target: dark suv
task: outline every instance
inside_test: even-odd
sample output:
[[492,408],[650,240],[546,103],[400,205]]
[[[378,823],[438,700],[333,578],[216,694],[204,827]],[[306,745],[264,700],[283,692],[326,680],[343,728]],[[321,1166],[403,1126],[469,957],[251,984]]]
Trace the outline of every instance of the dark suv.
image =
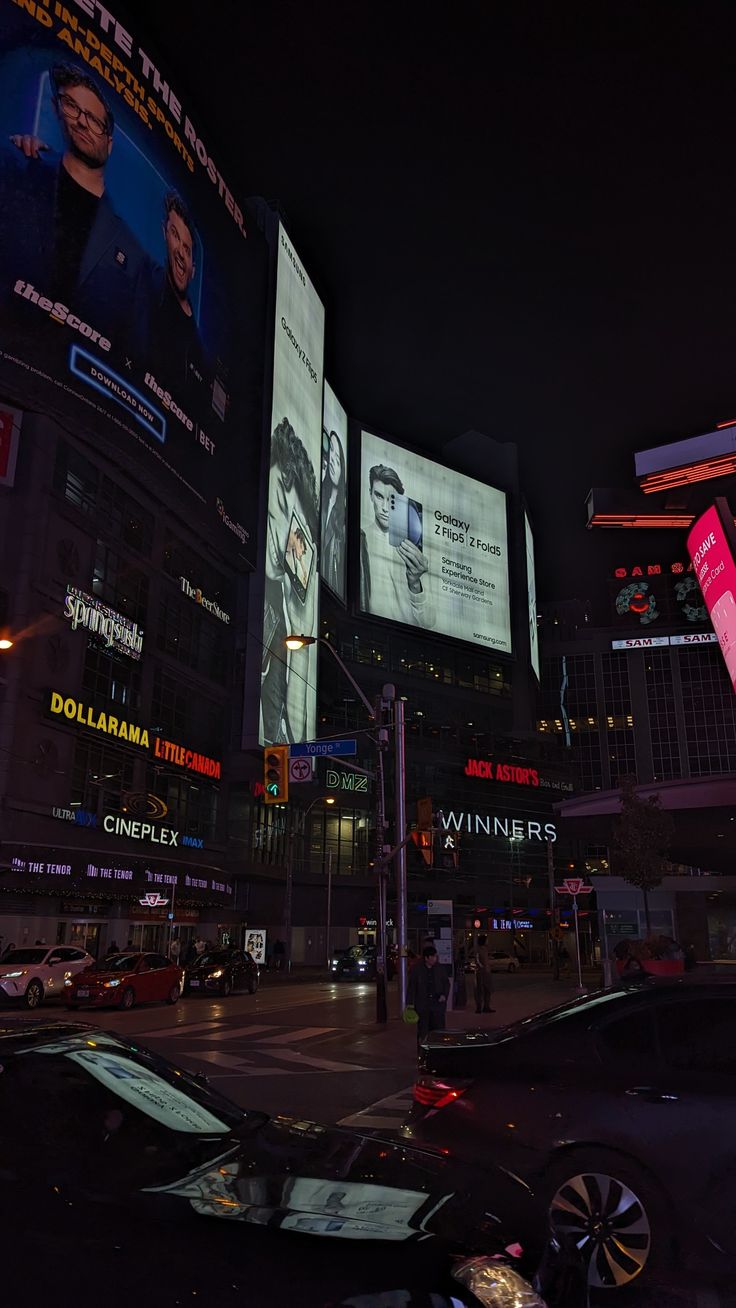
[[601,991],[503,1028],[489,1031],[430,1033],[421,1051],[422,1067],[405,1133],[418,1143],[440,1148],[459,1161],[506,1167],[532,1186],[545,1202],[554,1230],[573,1237],[588,1261],[590,1286],[619,1288],[639,1276],[652,1280],[672,1256],[725,1269],[736,1263],[736,982],[716,976],[645,982],[619,990]]
[[228,950],[214,950],[206,952],[191,962],[185,969],[184,984],[184,994],[214,992],[226,997],[236,990],[247,989],[249,993],[254,994],[258,988],[259,978],[259,970],[251,954],[243,950],[232,949]]

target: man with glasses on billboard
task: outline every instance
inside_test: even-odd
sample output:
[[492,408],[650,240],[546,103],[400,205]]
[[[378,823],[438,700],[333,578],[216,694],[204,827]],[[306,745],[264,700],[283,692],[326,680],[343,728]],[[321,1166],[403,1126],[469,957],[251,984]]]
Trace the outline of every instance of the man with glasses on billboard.
[[[116,350],[135,350],[150,296],[150,264],[136,237],[114,209],[106,192],[105,171],[113,146],[114,116],[98,85],[85,71],[67,63],[56,64],[49,71],[52,101],[63,143],[62,156],[55,155],[37,136],[11,135],[13,147],[0,161],[0,228],[2,295],[15,292],[14,301],[37,303],[30,293],[23,295],[17,287],[30,288],[37,296],[59,301],[109,339]],[[30,319],[38,330],[39,314]]]

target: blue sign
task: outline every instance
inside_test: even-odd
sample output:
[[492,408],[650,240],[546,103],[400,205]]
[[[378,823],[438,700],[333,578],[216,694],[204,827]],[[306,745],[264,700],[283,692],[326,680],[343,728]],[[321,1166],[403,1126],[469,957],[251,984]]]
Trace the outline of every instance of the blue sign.
[[340,739],[338,740],[327,740],[308,742],[301,742],[289,746],[290,757],[318,757],[353,756],[357,755],[357,739]]

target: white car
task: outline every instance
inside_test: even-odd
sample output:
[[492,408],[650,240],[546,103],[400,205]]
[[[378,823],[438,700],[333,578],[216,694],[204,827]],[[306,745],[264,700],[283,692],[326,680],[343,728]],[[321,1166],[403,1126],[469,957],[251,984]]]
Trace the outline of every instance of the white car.
[[63,996],[65,980],[95,963],[93,956],[78,948],[63,945],[55,946],[42,945],[16,948],[6,952],[0,961],[0,997],[21,1002],[27,1009],[36,1009],[46,997]]
[[495,972],[503,971],[506,972],[514,972],[519,969],[519,961],[512,955],[503,951],[493,951],[490,956],[490,971]]

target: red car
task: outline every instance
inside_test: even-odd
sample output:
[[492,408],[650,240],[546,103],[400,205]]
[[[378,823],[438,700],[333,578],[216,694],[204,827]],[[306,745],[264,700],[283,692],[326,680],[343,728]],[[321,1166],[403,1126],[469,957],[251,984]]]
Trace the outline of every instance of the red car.
[[179,1000],[183,979],[183,970],[161,954],[125,952],[113,955],[98,961],[91,967],[71,978],[65,985],[65,1001],[67,1009],[75,1009],[83,1005],[100,1006],[113,1005],[125,1010],[131,1009],[136,1003],[160,1000],[173,1005]]

